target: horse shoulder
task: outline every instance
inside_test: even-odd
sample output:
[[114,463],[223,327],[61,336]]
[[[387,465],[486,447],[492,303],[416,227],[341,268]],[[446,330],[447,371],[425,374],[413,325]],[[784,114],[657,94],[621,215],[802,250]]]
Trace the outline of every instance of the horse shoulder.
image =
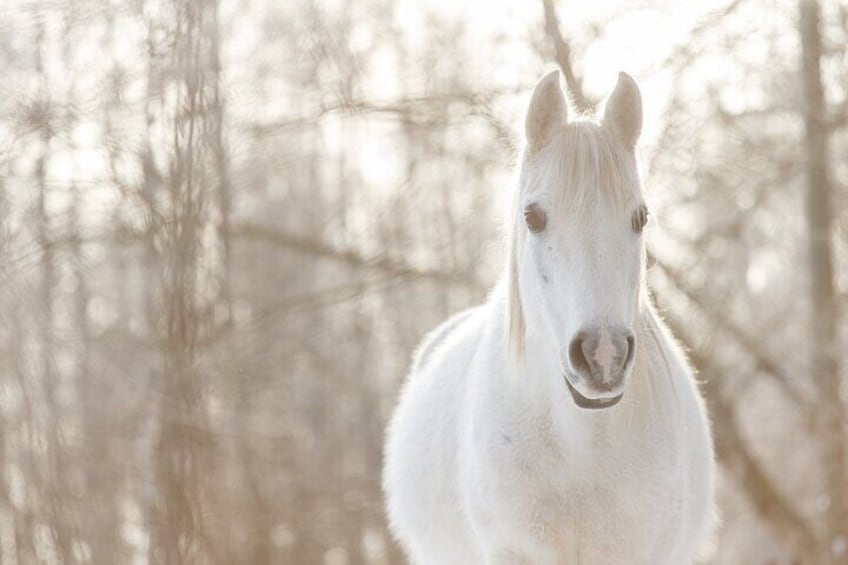
[[473,547],[459,502],[458,481],[458,437],[468,371],[485,321],[484,309],[477,307],[459,313],[442,324],[424,338],[416,354],[398,406],[389,425],[384,464],[383,487],[386,494],[388,515],[394,532],[414,562],[474,562],[476,557],[466,555]]

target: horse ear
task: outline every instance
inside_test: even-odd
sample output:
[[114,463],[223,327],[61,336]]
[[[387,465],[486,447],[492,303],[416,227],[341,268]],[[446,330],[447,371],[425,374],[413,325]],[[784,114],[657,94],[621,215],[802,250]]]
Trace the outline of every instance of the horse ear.
[[534,88],[526,116],[525,125],[526,141],[531,152],[536,152],[545,146],[550,140],[553,133],[558,126],[566,125],[567,117],[567,105],[559,83],[560,72],[556,70],[549,73],[539,80]]
[[642,124],[642,104],[640,90],[634,79],[624,72],[620,72],[616,86],[606,102],[603,118],[603,124],[607,127],[630,149],[634,148],[641,132]]

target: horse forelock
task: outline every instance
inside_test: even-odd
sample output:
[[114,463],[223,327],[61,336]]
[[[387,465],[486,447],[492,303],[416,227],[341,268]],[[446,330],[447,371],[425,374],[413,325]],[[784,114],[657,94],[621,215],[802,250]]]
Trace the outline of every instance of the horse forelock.
[[592,120],[584,120],[570,123],[554,136],[546,147],[533,154],[526,154],[523,160],[518,193],[519,200],[539,190],[544,186],[552,186],[552,203],[555,215],[566,218],[572,222],[582,219],[589,205],[599,197],[620,209],[625,210],[640,198],[640,186],[633,153],[617,141],[603,126]]

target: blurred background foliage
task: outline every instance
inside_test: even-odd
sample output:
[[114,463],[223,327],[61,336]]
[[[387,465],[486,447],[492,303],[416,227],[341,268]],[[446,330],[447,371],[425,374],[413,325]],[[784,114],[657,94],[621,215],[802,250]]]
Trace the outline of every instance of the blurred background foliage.
[[596,109],[621,69],[635,76],[644,90],[646,125],[639,156],[653,219],[648,230],[650,279],[658,304],[697,365],[713,418],[720,462],[719,501],[723,520],[709,564],[848,563],[848,493],[845,306],[848,301],[848,4],[838,1],[704,0],[446,2],[438,0],[24,0],[0,6],[0,452],[0,563],[401,564],[402,557],[385,529],[379,485],[383,431],[415,346],[424,333],[453,312],[481,301],[499,273],[502,256],[499,227],[521,131],[522,110],[535,79],[558,65],[565,73],[575,108]]

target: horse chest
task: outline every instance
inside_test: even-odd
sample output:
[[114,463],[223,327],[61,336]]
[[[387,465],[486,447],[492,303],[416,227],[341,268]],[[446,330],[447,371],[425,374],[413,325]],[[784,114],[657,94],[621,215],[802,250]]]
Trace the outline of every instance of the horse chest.
[[[492,519],[493,531],[523,532],[527,544],[537,545],[555,558],[587,563],[648,562],[659,548],[674,543],[685,517],[686,475],[678,442],[609,443],[602,446],[578,442],[565,448],[544,432],[520,440],[502,435],[490,445],[476,481],[480,513]],[[646,429],[645,438],[652,434]]]
[[633,558],[649,559],[658,547],[671,545],[683,522],[685,478],[680,470],[665,462],[644,460],[637,464],[613,466],[605,464],[598,465],[594,474],[568,477],[552,483],[548,496],[536,497],[533,505],[538,509],[534,513],[541,516],[548,515],[555,518],[547,527],[553,536],[551,541],[561,554],[582,558],[577,562],[596,563],[634,562]]

